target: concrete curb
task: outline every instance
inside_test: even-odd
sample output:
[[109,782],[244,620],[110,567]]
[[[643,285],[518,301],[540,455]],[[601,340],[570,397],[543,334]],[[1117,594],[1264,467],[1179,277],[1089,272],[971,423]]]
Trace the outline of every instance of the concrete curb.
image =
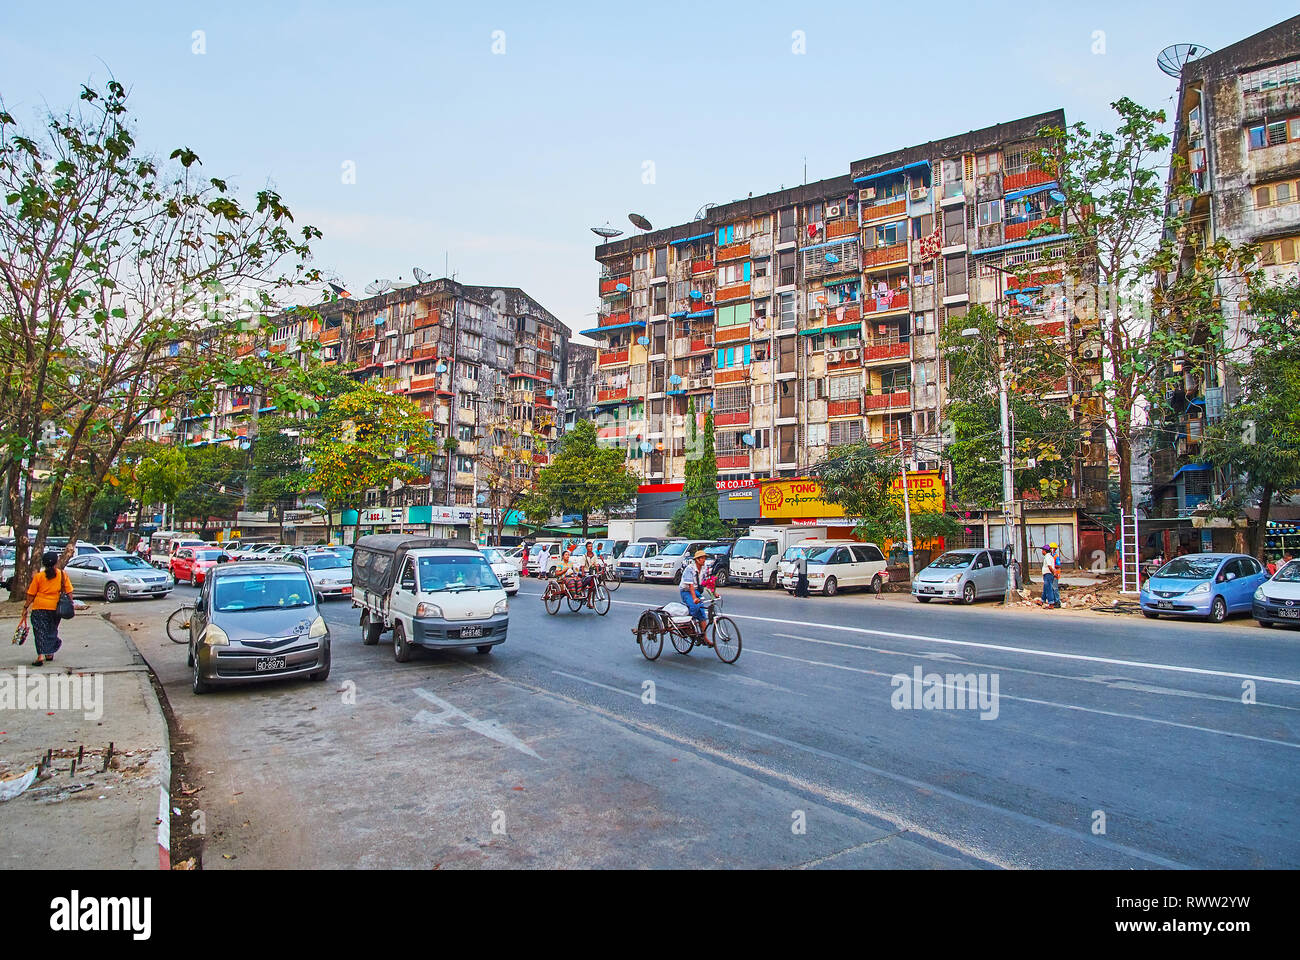
[[162,738],[160,766],[159,803],[156,815],[156,826],[148,822],[148,811],[141,813],[142,835],[156,834],[159,869],[170,870],[170,830],[171,804],[170,800],[171,762],[170,733],[166,713],[158,699],[158,680],[152,669],[131,638],[113,619],[110,612],[102,612],[98,615],[112,627],[123,640],[134,658],[145,667],[148,674],[150,691],[154,696],[144,698],[161,730]]

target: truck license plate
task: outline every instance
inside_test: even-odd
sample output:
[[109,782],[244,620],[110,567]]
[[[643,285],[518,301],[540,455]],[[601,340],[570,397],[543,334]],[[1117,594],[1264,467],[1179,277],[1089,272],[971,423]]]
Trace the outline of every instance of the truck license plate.
[[469,626],[461,628],[460,638],[475,638],[483,636],[483,628],[480,626]]
[[275,670],[283,670],[286,666],[286,659],[282,656],[277,657],[266,657],[258,658],[255,665],[256,672],[261,672]]

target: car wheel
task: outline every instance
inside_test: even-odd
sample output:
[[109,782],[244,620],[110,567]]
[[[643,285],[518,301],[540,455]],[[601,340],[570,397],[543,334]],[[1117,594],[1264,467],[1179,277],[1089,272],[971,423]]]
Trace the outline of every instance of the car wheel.
[[1223,623],[1227,616],[1227,608],[1225,600],[1221,597],[1215,597],[1211,607],[1209,618],[1213,623]]
[[683,571],[679,569],[673,578],[673,583],[679,586],[682,579]]
[[882,591],[883,583],[881,576],[877,573],[872,579],[870,587],[871,591],[877,595],[881,594]]
[[393,626],[393,641],[395,660],[402,663],[408,662],[411,658],[413,648],[406,638],[404,627],[401,621],[397,619]]
[[963,588],[962,598],[964,603],[968,605],[972,604],[976,601],[977,595],[976,587],[973,582],[967,582]]
[[331,655],[329,649],[326,648],[324,659],[324,664],[322,668],[310,674],[309,677],[312,681],[323,681],[328,678],[331,668]]
[[480,645],[476,647],[477,654],[484,655],[492,653],[492,645]]
[[104,600],[109,603],[116,603],[120,598],[120,587],[115,583],[111,582],[105,586],[104,596]]
[[194,667],[194,655],[192,647],[187,643],[187,667]]
[[930,602],[931,598],[923,596],[916,596],[915,598],[918,602],[922,603],[926,603]]
[[726,587],[729,583],[729,575],[728,571],[724,569],[716,575],[717,587]]
[[196,656],[191,654],[192,692],[198,696],[207,692],[211,689],[210,684],[201,676],[201,668],[199,660]]
[[768,587],[771,589],[777,589],[779,581],[777,572],[773,572],[769,578],[768,583]]
[[362,640],[364,645],[376,645],[379,641],[382,630],[382,623],[372,622],[369,611],[364,611],[361,618]]
[[1143,610],[1142,612],[1145,617],[1149,619],[1159,619],[1159,613],[1153,611]]
[[835,596],[838,591],[838,585],[836,577],[828,577],[823,586],[823,594],[828,597]]
[[197,571],[192,567],[189,573],[189,578],[188,582],[191,587],[197,587]]

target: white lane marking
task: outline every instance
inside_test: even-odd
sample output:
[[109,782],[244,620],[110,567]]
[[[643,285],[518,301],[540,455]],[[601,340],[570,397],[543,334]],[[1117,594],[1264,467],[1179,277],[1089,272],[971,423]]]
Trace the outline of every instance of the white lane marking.
[[[847,764],[868,773],[923,791],[935,794],[997,814],[1002,815],[1073,840],[1104,847],[1147,862],[1174,869],[1187,869],[1186,865],[1092,834],[1085,828],[1071,829],[1007,808],[948,790],[937,785],[907,777],[816,747],[684,708],[658,700],[655,709],[667,709],[716,724],[761,739],[767,740],[838,763]],[[564,671],[552,670],[555,674],[614,693],[639,700],[640,694],[624,690]],[[956,846],[951,840],[944,840],[946,845]],[[888,815],[890,822],[898,822],[896,818]]]
[[[1300,743],[1284,741],[1202,726],[1155,718],[1033,698],[1021,697],[999,692],[998,699],[1014,701],[1143,722],[1214,734],[1234,738],[1300,749]],[[893,678],[896,673],[854,667],[750,649],[748,653],[845,671],[867,674],[884,678]]]
[[421,709],[414,717],[417,721],[429,726],[447,726],[454,720],[459,721],[458,725],[540,760],[542,758],[525,743],[494,719],[478,720],[472,717],[464,711],[423,688],[414,688],[414,694],[441,708],[437,715]]
[[[1196,699],[1240,705],[1240,696],[1229,696],[1144,684],[1117,677],[1071,675],[1013,667],[967,659],[956,654],[945,652],[911,652],[828,640],[784,633],[774,633],[773,636],[829,646],[849,648],[863,652],[913,659],[933,660],[954,664],[963,664],[1034,676],[1102,686],[1112,689]],[[1300,712],[1300,706],[1258,701],[1252,706],[1296,712]]]
[[[808,622],[739,614],[729,612],[725,615],[731,618],[757,621],[796,627],[833,630],[924,642],[1007,652],[1031,656],[1088,662],[1161,671],[1175,672],[1235,679],[1245,679],[1300,687],[1300,679],[1281,678],[1141,661],[1135,661],[1010,646],[869,629],[865,628]],[[646,603],[631,601],[612,601],[616,603],[645,607]]]

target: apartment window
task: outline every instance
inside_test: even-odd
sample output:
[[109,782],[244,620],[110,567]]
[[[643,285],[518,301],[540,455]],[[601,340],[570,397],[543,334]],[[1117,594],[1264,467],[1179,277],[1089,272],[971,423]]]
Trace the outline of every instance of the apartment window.
[[945,261],[945,295],[949,296],[967,293],[967,268],[965,256],[949,257]]
[[976,171],[977,175],[984,175],[998,172],[999,168],[999,155],[995,152],[978,156],[976,162]]
[[944,246],[951,246],[965,243],[965,216],[962,206],[957,206],[943,211]]
[[655,278],[666,277],[668,260],[667,251],[667,247],[661,247],[654,250],[654,270],[653,275]]
[[728,263],[719,268],[718,281],[720,285],[730,285],[744,282],[749,279],[750,263]]
[[769,276],[770,262],[769,258],[764,258],[753,261],[753,274],[754,278],[763,278]]
[[667,285],[658,285],[653,290],[653,295],[652,314],[657,316],[666,314],[667,310]]
[[795,326],[797,319],[797,312],[796,301],[794,292],[778,294],[778,312],[780,327],[789,328]]
[[933,214],[925,214],[912,220],[913,226],[912,236],[916,239],[930,236],[934,230],[934,218]]
[[828,424],[829,445],[834,446],[856,442],[862,439],[862,420],[847,420],[845,421],[833,421]]
[[978,223],[982,226],[999,223],[1003,218],[1003,203],[1001,199],[982,202],[978,205]]
[[811,446],[825,446],[827,443],[827,423],[818,423],[816,424],[810,424],[807,429],[807,443]]
[[854,375],[835,377],[829,379],[829,399],[836,400],[852,399],[858,397],[861,390],[861,377],[858,373]]
[[796,280],[796,251],[791,250],[778,253],[778,284],[783,286],[795,284]]
[[1242,75],[1241,84],[1243,93],[1248,93],[1273,89],[1291,84],[1300,84],[1300,60],[1293,61],[1254,71]]
[[457,431],[457,436],[460,441],[471,441],[474,439],[473,434],[473,427],[470,425],[459,425]]
[[718,328],[745,324],[749,324],[751,317],[751,304],[747,303],[733,305],[719,308],[717,314],[717,324]]
[[648,255],[645,251],[634,255],[633,260],[633,270],[645,270],[648,264]]
[[456,468],[457,472],[466,473],[472,473],[474,469],[474,463],[472,458],[467,456],[456,456]]
[[1297,263],[1297,252],[1300,248],[1300,241],[1296,238],[1287,238],[1279,240],[1261,243],[1261,264],[1270,266]]
[[1300,118],[1294,118],[1290,120],[1277,121],[1248,128],[1249,150],[1256,150],[1283,144],[1289,140],[1300,140]]
[[778,211],[778,243],[793,242],[797,237],[797,222],[794,207],[788,207]]
[[1290,204],[1300,198],[1300,183],[1282,182],[1275,184],[1258,187],[1255,192],[1256,206],[1260,208],[1277,205]]

